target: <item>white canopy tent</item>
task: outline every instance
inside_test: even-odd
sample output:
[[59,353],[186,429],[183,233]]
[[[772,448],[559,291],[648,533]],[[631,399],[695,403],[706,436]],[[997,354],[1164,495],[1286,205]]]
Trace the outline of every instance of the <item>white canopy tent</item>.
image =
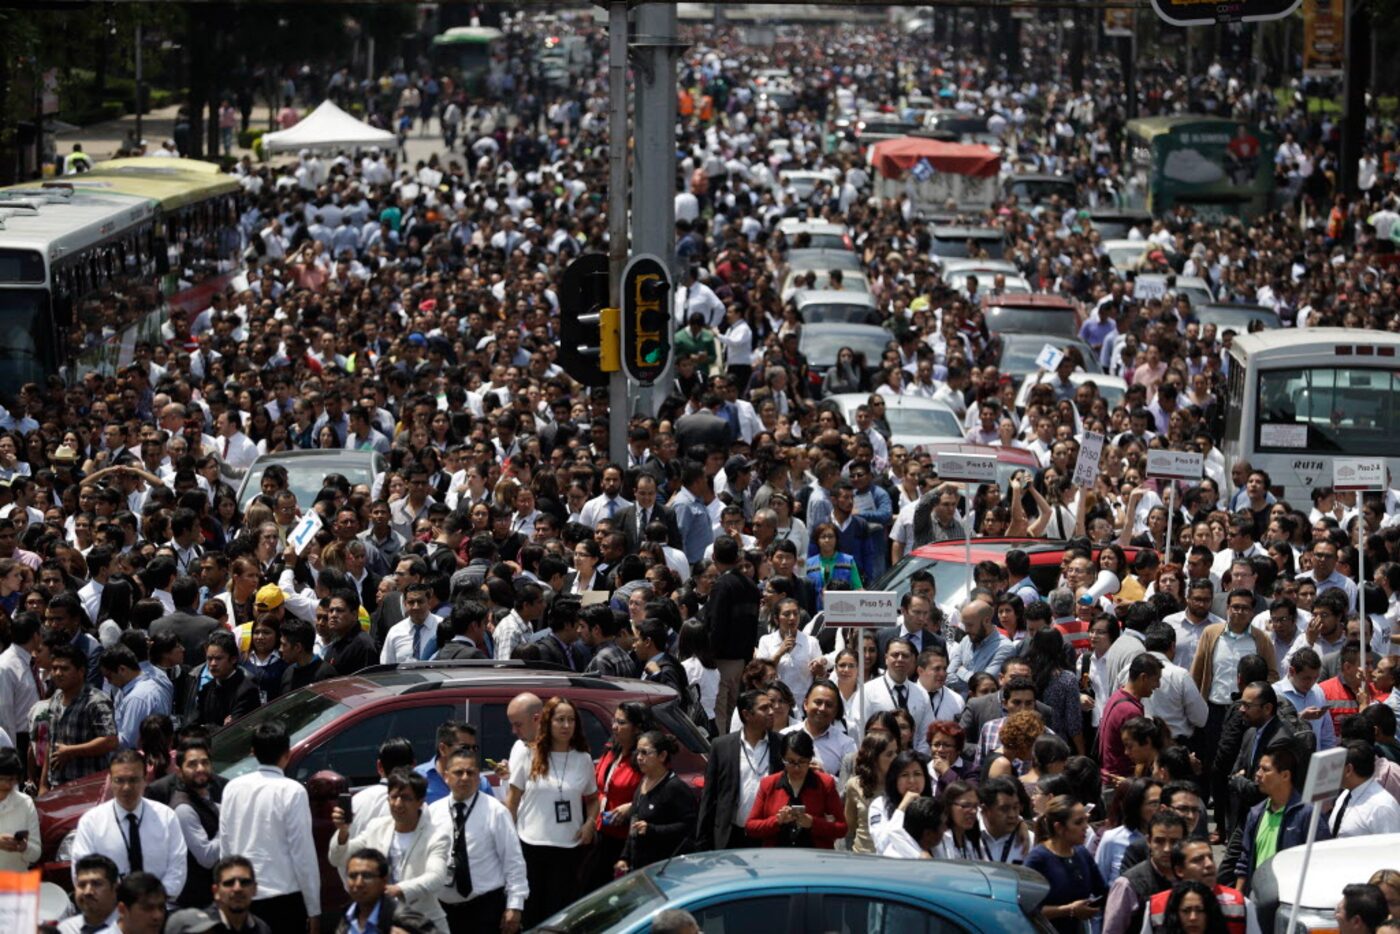
[[268,133],[261,138],[265,152],[272,153],[307,149],[318,151],[395,145],[395,135],[391,132],[373,127],[351,116],[329,100],[325,100],[315,110],[289,129]]

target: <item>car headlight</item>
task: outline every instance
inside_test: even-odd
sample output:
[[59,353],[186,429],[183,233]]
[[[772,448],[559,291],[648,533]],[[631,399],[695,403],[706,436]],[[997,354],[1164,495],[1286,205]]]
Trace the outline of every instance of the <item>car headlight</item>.
[[57,848],[54,859],[59,862],[71,862],[72,858],[72,852],[76,837],[76,830],[70,832],[64,836]]
[[[1299,911],[1298,923],[1295,929],[1296,934],[1337,934],[1337,923],[1334,915],[1330,912],[1318,909],[1304,908]],[[1274,928],[1276,934],[1288,934],[1292,911],[1292,905],[1280,905],[1276,914]]]

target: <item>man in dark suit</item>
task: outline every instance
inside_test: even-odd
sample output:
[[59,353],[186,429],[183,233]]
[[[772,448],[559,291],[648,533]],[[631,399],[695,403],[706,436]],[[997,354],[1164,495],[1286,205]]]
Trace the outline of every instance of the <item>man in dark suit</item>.
[[1273,686],[1263,680],[1246,685],[1241,693],[1239,709],[1246,726],[1229,780],[1229,827],[1234,828],[1263,796],[1254,780],[1261,756],[1272,747],[1287,747],[1299,765],[1299,778],[1305,775],[1308,750],[1290,722],[1279,715],[1279,701]]
[[670,633],[666,624],[656,619],[646,619],[636,627],[637,637],[634,643],[634,651],[643,668],[642,679],[664,684],[675,690],[682,698],[682,706],[687,706],[685,701],[692,697],[687,675],[680,662],[666,651],[669,641]]
[[724,403],[715,393],[705,393],[699,409],[693,413],[681,416],[675,423],[675,432],[682,455],[688,456],[691,449],[696,446],[718,448],[728,452],[730,443],[737,432],[733,431],[729,422],[714,412]]
[[932,604],[926,596],[909,592],[902,599],[902,621],[896,626],[878,630],[876,634],[877,666],[883,669],[883,660],[890,641],[899,637],[910,642],[914,649],[915,657],[927,649],[937,648],[947,652],[947,643],[943,636],[933,631]]
[[974,757],[983,726],[1019,710],[1034,709],[1046,724],[1052,721],[1052,709],[1035,698],[1035,690],[1029,663],[1023,659],[1011,658],[1005,665],[1001,674],[1001,687],[998,692],[969,699],[959,719],[959,724],[965,732],[965,757],[970,760]]
[[210,634],[223,628],[216,620],[197,612],[199,585],[197,579],[187,576],[176,577],[170,591],[175,611],[152,621],[149,632],[153,636],[168,631],[176,635],[184,646],[187,659],[196,660],[203,657],[204,649]]
[[581,671],[588,664],[577,646],[579,635],[577,624],[581,601],[572,597],[558,597],[551,605],[548,612],[549,633],[534,642],[541,652],[542,660],[572,671]]
[[[742,693],[737,700],[741,729],[722,736],[713,742],[707,763],[697,822],[697,850],[702,851],[760,845],[747,837],[744,827],[759,781],[782,768],[781,737],[771,729],[772,703],[766,692],[751,690]],[[745,795],[746,784],[750,793]]]
[[658,501],[656,478],[649,473],[632,470],[634,504],[624,509],[616,517],[616,527],[627,537],[627,548],[629,552],[636,552],[642,542],[646,541],[645,528],[650,521],[661,521],[667,526],[667,545],[678,548],[681,542],[679,527],[673,512]]
[[450,617],[439,626],[439,648],[433,659],[484,659],[489,657],[484,650],[488,643],[484,625],[488,612],[486,605],[474,600],[463,600],[454,603]]
[[721,535],[713,543],[713,559],[719,574],[701,614],[710,634],[711,648],[720,672],[720,685],[716,705],[716,723],[727,724],[736,701],[743,669],[752,656],[758,640],[758,617],[761,595],[756,583],[738,571],[739,543],[729,535]]

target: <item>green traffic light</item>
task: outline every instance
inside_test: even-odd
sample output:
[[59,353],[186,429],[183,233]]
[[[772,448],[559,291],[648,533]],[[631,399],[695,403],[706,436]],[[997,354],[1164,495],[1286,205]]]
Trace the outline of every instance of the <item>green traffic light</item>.
[[644,361],[649,364],[654,364],[660,361],[660,349],[659,347],[652,350],[644,355]]

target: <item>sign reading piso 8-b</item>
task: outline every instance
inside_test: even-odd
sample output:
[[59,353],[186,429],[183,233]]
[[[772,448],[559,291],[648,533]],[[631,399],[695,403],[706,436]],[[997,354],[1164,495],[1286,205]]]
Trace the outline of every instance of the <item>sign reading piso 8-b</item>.
[[825,594],[824,619],[825,625],[853,628],[883,628],[895,625],[897,620],[899,601],[897,593],[892,591],[829,591]]

